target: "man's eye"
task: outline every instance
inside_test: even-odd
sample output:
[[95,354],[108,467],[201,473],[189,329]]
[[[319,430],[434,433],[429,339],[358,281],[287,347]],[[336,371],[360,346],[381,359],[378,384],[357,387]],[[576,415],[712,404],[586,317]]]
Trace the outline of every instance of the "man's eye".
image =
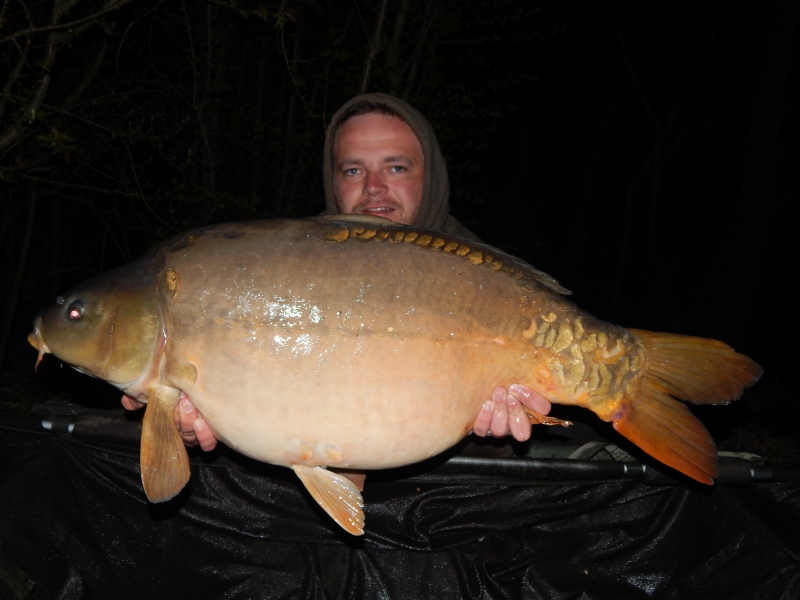
[[407,169],[403,166],[397,165],[395,165],[391,167],[392,172],[398,173],[405,172]]
[[350,168],[352,169],[348,169],[343,173],[347,176],[353,176],[359,173],[357,168]]

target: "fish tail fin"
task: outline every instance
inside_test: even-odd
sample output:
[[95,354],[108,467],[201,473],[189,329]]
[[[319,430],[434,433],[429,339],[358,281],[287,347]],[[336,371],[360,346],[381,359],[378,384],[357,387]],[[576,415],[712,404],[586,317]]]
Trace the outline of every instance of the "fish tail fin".
[[712,404],[725,403],[738,399],[745,388],[755,384],[763,372],[762,368],[746,355],[737,353],[725,343],[711,339],[639,330],[630,330],[638,339],[646,354],[646,378],[650,379],[655,387],[668,394],[695,404]]
[[656,389],[650,380],[645,377],[632,401],[622,404],[613,421],[613,426],[617,431],[656,459],[709,486],[717,475],[717,456],[715,443],[704,426],[690,411],[685,405]]
[[623,402],[613,419],[613,428],[660,461],[703,483],[712,484],[717,474],[716,446],[707,430],[685,405],[675,400],[672,396],[697,404],[725,403],[740,398],[744,388],[756,383],[762,372],[762,368],[745,355],[739,354],[722,342],[702,338],[637,330],[631,330],[646,352],[646,365],[639,385],[632,397]]

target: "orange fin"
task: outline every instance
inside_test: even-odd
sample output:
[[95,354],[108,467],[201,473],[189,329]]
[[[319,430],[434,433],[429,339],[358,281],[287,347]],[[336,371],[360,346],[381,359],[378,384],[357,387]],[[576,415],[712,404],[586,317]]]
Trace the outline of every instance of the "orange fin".
[[732,348],[720,341],[676,334],[660,333],[631,329],[646,352],[646,377],[650,378],[655,388],[686,401],[698,404],[725,403],[739,398],[745,388],[757,382],[763,372],[762,368],[747,356],[735,352]]
[[174,421],[173,412],[179,398],[180,390],[162,385],[155,385],[148,388],[148,402],[143,421],[140,457],[141,474],[145,493],[150,501],[156,503],[168,500],[178,494],[190,478],[190,471],[187,451]]
[[355,483],[349,478],[321,467],[313,467],[295,464],[292,468],[311,495],[326,512],[332,517],[335,522],[352,535],[363,535],[364,529],[363,499]]
[[330,470],[347,478],[356,485],[359,492],[363,492],[366,476],[366,472],[361,471],[328,467]]
[[570,427],[574,423],[570,421],[544,415],[527,407],[523,406],[524,411],[528,417],[529,421],[532,425],[540,424],[549,426],[558,425],[565,427]]
[[638,330],[630,330],[638,339],[646,354],[645,365],[640,382],[632,398],[626,397],[611,419],[616,430],[660,461],[703,483],[711,484],[718,473],[716,447],[707,430],[688,408],[672,397],[698,404],[725,403],[739,398],[745,388],[755,383],[762,373],[761,367],[745,355],[739,354],[722,342],[703,338]]
[[656,459],[703,483],[711,485],[718,472],[716,447],[712,438],[704,426],[690,411],[684,404],[657,390],[645,378],[632,402],[623,403],[613,421],[613,426],[617,431]]

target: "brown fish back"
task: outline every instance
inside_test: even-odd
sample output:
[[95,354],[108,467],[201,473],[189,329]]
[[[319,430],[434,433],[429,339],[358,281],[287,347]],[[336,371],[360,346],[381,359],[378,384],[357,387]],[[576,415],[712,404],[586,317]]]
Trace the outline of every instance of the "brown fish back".
[[471,264],[490,268],[519,281],[522,288],[531,292],[536,290],[535,285],[559,295],[568,295],[572,292],[561,286],[555,278],[518,259],[485,244],[449,235],[439,231],[398,225],[388,222],[379,224],[372,220],[349,218],[345,214],[318,219],[322,226],[319,236],[326,241],[333,243],[342,243],[347,241],[400,243],[411,244],[422,249],[436,251],[461,257]]

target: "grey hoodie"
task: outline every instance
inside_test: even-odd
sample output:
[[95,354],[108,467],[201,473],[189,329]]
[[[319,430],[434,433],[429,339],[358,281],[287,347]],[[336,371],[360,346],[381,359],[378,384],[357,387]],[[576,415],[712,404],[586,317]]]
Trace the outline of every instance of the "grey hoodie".
[[338,214],[338,210],[334,195],[334,171],[333,154],[335,137],[333,129],[341,114],[358,102],[367,101],[385,104],[395,110],[406,121],[421,143],[425,162],[425,166],[422,201],[414,225],[444,231],[472,239],[479,240],[475,235],[449,214],[449,180],[446,165],[432,127],[421,113],[405,102],[388,94],[378,93],[371,93],[354,97],[343,105],[333,116],[326,132],[323,160],[323,176],[326,205],[325,214]]

